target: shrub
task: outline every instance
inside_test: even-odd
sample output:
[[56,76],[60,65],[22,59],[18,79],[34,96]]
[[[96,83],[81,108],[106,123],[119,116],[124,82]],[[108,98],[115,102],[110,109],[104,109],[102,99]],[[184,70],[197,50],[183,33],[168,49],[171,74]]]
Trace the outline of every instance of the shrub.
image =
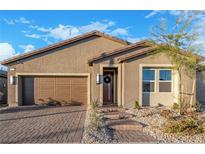
[[202,122],[199,120],[195,118],[191,117],[186,117],[186,118],[178,120],[173,121],[166,126],[165,131],[165,132],[170,133],[181,133],[185,135],[193,135],[201,133],[205,132],[204,131],[204,130],[202,126]]
[[98,101],[95,101],[91,102],[91,109],[94,110],[98,110],[99,108],[99,106]]
[[141,108],[138,101],[135,101],[135,109],[139,109],[138,110]]
[[174,103],[172,107],[173,110],[178,111],[180,107],[178,103]]
[[99,106],[98,101],[95,101],[91,103],[91,112],[90,116],[91,120],[91,123],[95,128],[100,129],[101,127],[101,119],[99,110]]
[[173,113],[169,110],[167,109],[163,109],[160,111],[160,115],[163,117],[170,119],[173,117]]
[[201,105],[198,100],[192,107],[194,107],[198,113],[199,112],[201,111]]

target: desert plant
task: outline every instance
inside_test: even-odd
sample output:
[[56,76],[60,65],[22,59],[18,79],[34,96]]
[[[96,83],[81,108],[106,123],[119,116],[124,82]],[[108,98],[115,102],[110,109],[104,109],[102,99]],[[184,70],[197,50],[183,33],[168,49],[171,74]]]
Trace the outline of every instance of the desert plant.
[[101,127],[101,119],[99,110],[99,106],[98,101],[93,101],[91,104],[91,111],[90,116],[92,127],[93,125],[96,129],[100,129]]
[[138,101],[135,101],[135,102],[134,106],[135,104],[134,108],[140,110],[138,109],[142,109],[141,108]]
[[173,110],[178,111],[180,107],[178,103],[174,103],[172,107]]
[[163,117],[170,119],[173,117],[173,112],[172,114],[171,110],[166,109],[162,109],[160,112],[160,115]]
[[158,103],[158,107],[163,107],[164,105],[160,103]]
[[46,104],[49,106],[61,106],[61,102],[58,101],[52,98],[48,98],[48,100]]
[[194,103],[192,107],[196,109],[197,112],[200,112],[201,110],[201,103],[200,105],[199,101],[196,101],[195,105]]
[[185,118],[177,120],[175,120],[171,122],[166,126],[165,131],[165,132],[170,133],[180,133],[186,135],[193,135],[201,133],[205,132],[204,131],[204,130],[202,126],[202,121],[199,120],[195,118],[191,117],[185,117]]
[[94,110],[98,110],[99,106],[99,105],[98,101],[95,101],[91,102],[91,109]]

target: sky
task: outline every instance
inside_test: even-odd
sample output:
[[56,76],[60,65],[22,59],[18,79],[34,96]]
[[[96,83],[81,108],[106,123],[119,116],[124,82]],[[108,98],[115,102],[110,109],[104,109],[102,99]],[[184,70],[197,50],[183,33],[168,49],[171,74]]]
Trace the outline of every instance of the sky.
[[[149,10],[151,11],[0,11],[0,61],[7,58],[24,53],[47,46],[54,43],[59,42],[90,31],[94,30],[98,30],[106,33],[126,40],[132,42],[137,42],[137,41],[150,38],[151,28],[155,25],[159,24],[161,19],[167,20],[167,21],[171,28],[175,22],[176,18],[184,11],[155,11]],[[195,24],[196,25],[194,29],[200,34],[199,38],[196,42],[205,45],[205,33],[204,29],[205,23],[205,16],[203,13],[198,19]]]

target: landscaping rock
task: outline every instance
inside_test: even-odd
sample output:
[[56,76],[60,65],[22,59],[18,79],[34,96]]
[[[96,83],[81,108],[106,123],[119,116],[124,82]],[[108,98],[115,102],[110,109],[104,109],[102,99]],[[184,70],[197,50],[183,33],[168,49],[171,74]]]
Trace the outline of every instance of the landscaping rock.
[[105,143],[103,144],[111,143],[111,138],[110,136],[111,130],[107,128],[107,126],[103,117],[103,113],[101,112],[99,113],[100,121],[100,128],[96,128],[92,123],[92,115],[91,117],[92,112],[91,110],[87,110],[85,124],[85,129],[83,135],[82,141],[81,142],[85,144],[92,144]]
[[[160,142],[157,143],[205,143],[205,134],[203,133],[198,134],[194,135],[187,135],[170,133],[166,133],[163,131],[163,127],[168,123],[170,122],[170,119],[165,116],[160,115],[160,110],[161,112],[163,108],[159,107],[154,107],[156,108],[151,107],[147,107],[139,110],[134,109],[130,110],[127,110],[127,112],[135,115],[136,116],[135,119],[136,121],[141,123],[144,126],[142,130],[149,135],[150,135]],[[173,117],[180,117],[179,114],[172,111]],[[197,116],[202,117],[205,115],[205,113],[202,112]],[[167,110],[166,108],[163,110]],[[205,125],[204,123],[203,126]]]

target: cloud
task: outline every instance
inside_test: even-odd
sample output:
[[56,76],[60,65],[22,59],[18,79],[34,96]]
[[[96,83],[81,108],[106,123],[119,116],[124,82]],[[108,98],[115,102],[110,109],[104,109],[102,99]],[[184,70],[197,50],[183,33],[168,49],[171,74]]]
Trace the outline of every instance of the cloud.
[[9,25],[14,25],[15,23],[16,22],[11,19],[9,19],[3,18],[3,21]]
[[51,28],[40,27],[37,25],[30,25],[29,27],[33,29],[35,29],[41,32],[48,32],[52,30]]
[[20,17],[18,21],[21,23],[25,24],[29,24],[31,22],[24,17]]
[[19,45],[20,48],[24,49],[24,53],[25,52],[33,51],[35,49],[34,45],[29,44],[27,45]]
[[79,34],[79,29],[73,26],[67,25],[65,25],[59,24],[58,27],[51,29],[48,35],[50,37],[52,37],[56,39],[64,40],[75,36]]
[[113,29],[114,25],[115,27],[115,22],[107,20],[101,20],[103,21],[90,22],[89,24],[81,26],[76,26],[70,25],[60,24],[55,27],[49,27],[49,28],[37,25],[29,25],[29,28],[36,30],[36,33],[30,34],[25,31],[22,32],[26,34],[24,35],[27,37],[38,39],[40,39],[49,44],[50,44],[55,41],[68,39],[81,34],[95,30],[99,30],[100,31],[109,33],[116,36],[119,35],[123,36],[127,36],[128,34],[127,28],[119,28]]
[[41,35],[37,34],[25,34],[26,37],[38,39],[41,38]]
[[124,35],[124,36],[128,35],[128,30],[124,28],[118,28],[114,30],[109,34],[116,36],[120,35]]
[[141,38],[135,37],[130,37],[126,38],[127,41],[133,43],[135,43],[146,39],[146,37],[139,37]]
[[[11,44],[4,42],[2,43],[0,43],[0,61],[10,58],[10,57],[18,55],[19,53],[15,51],[15,50]],[[5,69],[6,71],[6,67],[1,65],[0,66],[1,69]]]
[[12,56],[16,55],[16,54],[15,50],[11,44],[7,43],[0,43],[0,61],[8,58]]
[[83,33],[95,30],[104,31],[102,32],[106,32],[110,31],[107,29],[115,25],[115,22],[111,21],[103,20],[105,21],[99,22],[100,21],[95,22],[91,22],[90,24],[83,26],[79,27],[79,30]]
[[162,11],[159,10],[155,10],[153,11],[144,17],[147,19],[156,15]]
[[21,32],[25,34],[30,33],[30,31],[26,30],[21,30]]
[[25,24],[29,24],[32,22],[30,21],[24,17],[21,17],[17,19],[11,19],[3,18],[3,21],[9,25],[13,25],[17,23]]

